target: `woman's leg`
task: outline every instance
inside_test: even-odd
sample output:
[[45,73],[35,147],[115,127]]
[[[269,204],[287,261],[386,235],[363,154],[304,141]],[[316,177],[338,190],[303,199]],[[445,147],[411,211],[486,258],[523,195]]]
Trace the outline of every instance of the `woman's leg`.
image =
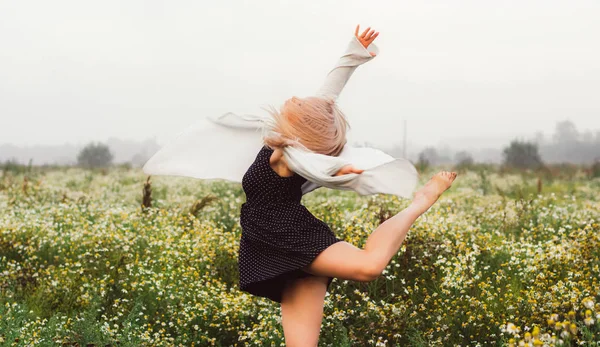
[[338,242],[330,246],[318,255],[311,264],[304,268],[307,272],[320,276],[334,277],[359,281],[371,281],[378,277],[389,263],[391,259],[398,251],[409,229],[418,217],[430,208],[444,191],[449,188],[457,173],[443,171],[433,176],[431,180],[420,190],[416,193],[411,205],[383,223],[369,236],[364,249],[360,249],[346,242]]
[[323,312],[324,299],[327,288],[328,278],[319,276],[309,276],[294,280],[288,283],[283,292],[281,303],[282,323],[286,345],[289,347],[316,347],[318,342],[322,320]]

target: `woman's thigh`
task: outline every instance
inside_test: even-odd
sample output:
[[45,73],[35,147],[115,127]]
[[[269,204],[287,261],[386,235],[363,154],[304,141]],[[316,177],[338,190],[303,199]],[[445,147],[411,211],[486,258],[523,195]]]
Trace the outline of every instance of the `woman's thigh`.
[[328,277],[324,277],[311,275],[288,282],[282,294],[281,308],[282,316],[282,324],[287,347],[301,347],[308,346],[313,347],[317,346],[323,314],[324,299],[327,288]]
[[340,241],[331,245],[322,252],[307,266],[303,270],[316,276],[333,277],[350,280],[363,281],[371,280],[373,276],[377,276],[378,268],[376,262],[367,255],[365,251],[345,241]]

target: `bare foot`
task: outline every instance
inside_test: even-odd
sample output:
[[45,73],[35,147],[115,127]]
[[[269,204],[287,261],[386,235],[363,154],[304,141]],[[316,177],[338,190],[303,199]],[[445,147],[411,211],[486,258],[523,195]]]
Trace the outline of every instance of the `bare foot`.
[[446,191],[451,185],[458,174],[454,172],[442,171],[433,176],[426,185],[414,194],[414,198],[412,204],[416,207],[423,213],[429,209],[434,204],[444,191]]

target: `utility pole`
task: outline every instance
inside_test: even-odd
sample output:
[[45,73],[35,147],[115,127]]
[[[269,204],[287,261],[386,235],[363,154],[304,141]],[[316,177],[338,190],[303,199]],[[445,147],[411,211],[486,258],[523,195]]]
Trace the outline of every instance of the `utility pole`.
[[404,128],[403,145],[403,156],[406,160],[407,156],[407,121],[408,120],[404,119]]

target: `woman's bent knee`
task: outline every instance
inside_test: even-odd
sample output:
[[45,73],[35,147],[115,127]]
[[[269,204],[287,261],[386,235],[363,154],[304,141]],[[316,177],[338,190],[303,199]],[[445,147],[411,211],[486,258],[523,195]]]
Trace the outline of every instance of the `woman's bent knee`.
[[373,281],[380,276],[387,265],[386,260],[377,255],[358,248],[346,242],[339,242],[330,246],[318,256],[314,259],[312,263],[303,268],[304,271],[318,276],[332,277],[336,277],[341,279],[365,282]]
[[374,264],[364,264],[357,275],[357,280],[363,282],[369,282],[374,280],[381,276],[383,269],[380,265]]

